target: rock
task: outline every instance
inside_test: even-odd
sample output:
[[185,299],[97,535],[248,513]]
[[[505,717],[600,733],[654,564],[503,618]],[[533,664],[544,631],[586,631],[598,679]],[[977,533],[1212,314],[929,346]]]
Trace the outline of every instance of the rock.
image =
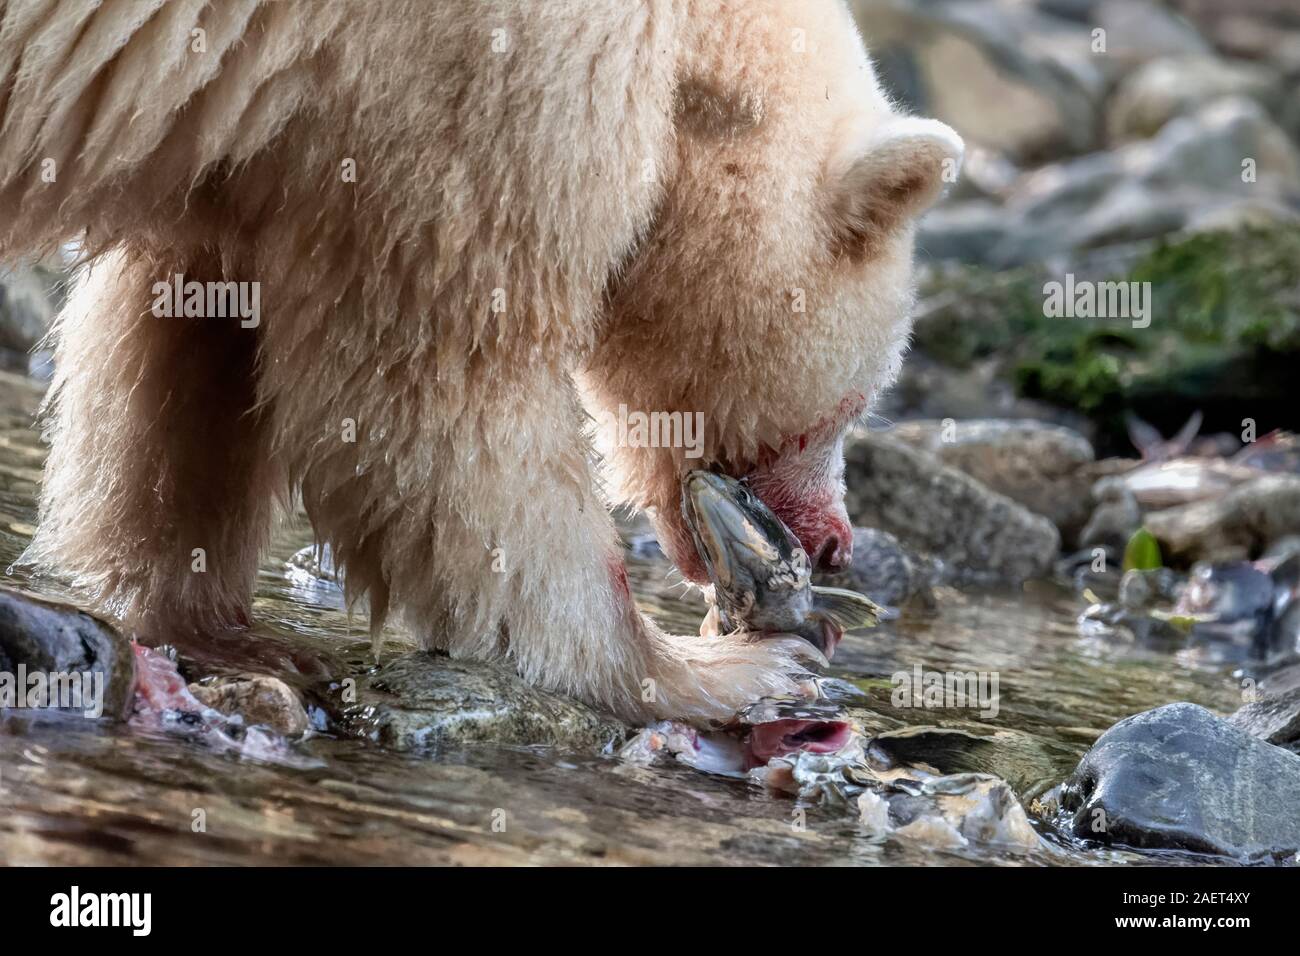
[[1255,100],[1268,109],[1280,103],[1279,79],[1275,71],[1255,63],[1223,60],[1213,56],[1200,55],[1165,58],[1147,63],[1122,80],[1111,100],[1107,113],[1108,136],[1114,143],[1152,137],[1173,118],[1193,112],[1214,100],[1226,96],[1244,96]]
[[1134,532],[1141,526],[1142,512],[1135,497],[1122,476],[1116,475],[1104,478],[1096,483],[1091,490],[1090,496],[1096,503],[1086,524],[1079,536],[1079,544],[1085,548],[1100,546],[1121,553]]
[[1267,560],[1275,564],[1280,564],[1290,557],[1300,555],[1300,534],[1289,534],[1278,539],[1271,544],[1263,555],[1263,559]]
[[[28,674],[59,675],[92,674],[89,694],[102,690],[102,706],[74,706],[64,709],[81,714],[89,710],[101,710],[103,719],[120,720],[130,716],[135,675],[134,654],[130,643],[108,624],[73,606],[33,596],[11,588],[0,587],[0,672],[17,676],[20,667]],[[24,693],[27,689],[16,685],[17,692]]]
[[1286,745],[1300,743],[1300,686],[1278,695],[1266,696],[1245,704],[1228,718],[1235,725],[1253,736],[1277,745]]
[[1213,649],[1218,656],[1232,655],[1237,658],[1264,661],[1293,656],[1300,636],[1300,603],[1295,600],[1300,573],[1300,557],[1293,557],[1266,571],[1261,562],[1233,562],[1195,565],[1174,609],[1176,614],[1197,618],[1191,631],[1197,645]]
[[1095,10],[1101,0],[1038,0],[1036,6],[1045,13],[1064,19],[1090,25],[1095,19]]
[[1098,739],[1060,790],[1060,806],[1072,815],[1067,824],[1076,837],[1138,848],[1184,850],[1233,857],[1242,860],[1281,860],[1300,852],[1300,757],[1253,736],[1232,723],[1190,703],[1174,703],[1121,720]]
[[1275,540],[1294,533],[1300,526],[1300,475],[1277,474],[1264,476],[1236,487],[1220,498],[1195,502],[1187,505],[1150,513],[1145,517],[1145,525],[1158,540],[1165,556],[1189,563],[1195,561],[1230,561],[1255,557],[1260,554]]
[[329,544],[319,545],[309,545],[295,552],[286,562],[286,578],[300,586],[342,586],[341,575],[334,566]]
[[1193,24],[1183,17],[1150,0],[1101,0],[1094,9],[1095,25],[1106,31],[1106,60],[1115,62],[1123,69],[1160,57],[1211,53],[1210,46]]
[[880,604],[895,607],[902,605],[914,596],[927,594],[930,587],[939,582],[943,572],[935,560],[908,553],[896,537],[890,533],[870,528],[855,527],[853,531],[853,559],[849,568],[839,573],[817,573],[814,577],[814,585],[849,589],[864,594]]
[[1174,652],[1182,649],[1188,645],[1188,635],[1168,620],[1139,611],[1130,610],[1122,605],[1101,603],[1089,606],[1080,616],[1077,623],[1079,632],[1086,637],[1097,637],[1134,643],[1142,648],[1166,652]]
[[[1219,99],[1194,112],[1169,121],[1153,139],[1047,166],[1025,176],[1004,208],[1004,239],[982,252],[978,262],[1000,268],[1045,261],[1095,247],[1143,242],[1187,228],[1285,221],[1295,218],[1289,204],[1300,189],[1300,155],[1289,139],[1254,100],[1238,97]],[[1245,159],[1254,160],[1254,181],[1242,175]],[[939,250],[963,248],[939,245]]]
[[948,196],[949,200],[970,199],[986,199],[1005,200],[1012,192],[1023,171],[1003,153],[975,144],[967,144],[958,181],[952,186]]
[[[1217,194],[1234,193],[1252,197],[1261,192],[1282,196],[1292,196],[1300,186],[1300,156],[1285,132],[1272,121],[1258,102],[1241,96],[1216,100],[1190,114],[1172,119],[1152,141],[1130,144],[1114,154],[1145,186],[1171,188],[1198,186]],[[1255,181],[1243,178],[1243,159],[1255,160]]]
[[1217,458],[1184,457],[1168,461],[1151,462],[1138,466],[1124,475],[1122,480],[1141,508],[1156,510],[1179,506],[1200,500],[1219,497],[1241,484],[1259,476],[1259,470]]
[[971,263],[983,263],[989,251],[1008,241],[1009,234],[1016,227],[1017,219],[1007,214],[1000,204],[984,199],[972,199],[941,204],[927,213],[919,224],[916,243],[918,252],[922,257]]
[[1047,573],[1059,549],[1060,536],[1052,522],[984,486],[975,479],[898,440],[858,430],[846,447],[847,509],[855,523],[879,528],[895,535],[905,544],[941,559],[958,580],[1017,583]]
[[241,716],[246,726],[263,725],[286,737],[300,737],[310,728],[310,721],[304,707],[297,694],[283,681],[275,677],[259,675],[246,678],[224,678],[211,683],[195,683],[188,686],[193,696],[204,705],[229,716]]
[[948,122],[974,143],[997,150],[1016,160],[1064,151],[1079,152],[1095,146],[1100,128],[1100,103],[1106,87],[1105,59],[1091,55],[1087,27],[1038,12],[1025,5],[988,0],[931,3],[926,0],[854,0],[850,5],[870,42],[885,85],[914,110]]
[[1133,568],[1125,572],[1120,581],[1117,599],[1120,606],[1129,611],[1136,612],[1147,611],[1159,604],[1171,604],[1179,599],[1184,583],[1180,576],[1168,568],[1142,569]]
[[547,745],[576,750],[597,750],[623,738],[627,729],[619,722],[600,715],[579,702],[532,687],[515,674],[503,668],[423,653],[410,653],[387,662],[358,689],[358,701],[347,708],[341,718],[344,729],[397,750],[423,750],[478,744]]
[[1090,511],[1086,495],[1095,478],[1085,467],[1094,462],[1093,446],[1081,435],[1063,427],[1027,420],[1005,420],[955,421],[909,421],[896,426],[890,436],[938,457],[944,464],[961,470],[987,487],[1050,519],[1066,537],[1073,537],[1087,520]]
[[1172,0],[1171,4],[1196,25],[1199,31],[1218,49],[1231,55],[1264,57],[1270,54],[1274,45],[1284,42],[1292,32],[1300,29],[1300,10],[1292,0],[1232,0],[1231,4],[1218,0]]
[[59,287],[60,275],[46,268],[38,266],[30,269],[0,271],[0,347],[25,354],[44,336],[59,307]]
[[[928,355],[929,348],[937,345],[950,322],[962,322],[960,305],[933,303],[934,308],[923,330],[919,326],[916,333],[925,335],[926,345],[917,342],[893,388],[886,393],[877,407],[879,414],[888,419],[944,417],[960,410],[961,420],[991,418],[1013,418],[1037,420],[1086,431],[1091,425],[1082,415],[1046,403],[1018,397],[1011,383],[1000,377],[997,361],[984,360],[969,368],[955,368]],[[985,346],[972,336],[971,347],[981,349]]]

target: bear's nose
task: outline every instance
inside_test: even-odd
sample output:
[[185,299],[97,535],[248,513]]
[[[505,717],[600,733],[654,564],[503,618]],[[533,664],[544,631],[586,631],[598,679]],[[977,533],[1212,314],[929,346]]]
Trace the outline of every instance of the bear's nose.
[[839,536],[833,534],[825,540],[818,552],[814,566],[816,571],[829,572],[838,572],[847,569],[851,563],[852,557],[851,538],[847,544],[842,544]]

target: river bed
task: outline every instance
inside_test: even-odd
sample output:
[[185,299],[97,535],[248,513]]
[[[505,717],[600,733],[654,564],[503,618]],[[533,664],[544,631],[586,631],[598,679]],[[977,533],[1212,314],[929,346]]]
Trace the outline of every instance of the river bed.
[[[0,722],[0,861],[9,864],[721,864],[1068,864],[1207,862],[1191,855],[1104,850],[1075,844],[1035,818],[1043,848],[1026,853],[977,846],[943,850],[900,838],[871,840],[844,807],[803,806],[740,779],[710,776],[682,766],[632,767],[608,753],[481,745],[411,754],[321,732],[296,745],[292,764],[260,762],[213,750],[185,738],[71,719],[34,721],[9,717]],[[1019,593],[970,595],[944,590],[937,608],[844,639],[829,673],[858,687],[863,718],[881,729],[926,723],[960,728],[995,741],[972,760],[1010,782],[1026,807],[1066,776],[1091,742],[1116,720],[1170,701],[1187,700],[1226,713],[1240,704],[1238,684],[1223,667],[1084,638],[1075,626],[1080,600],[1064,590],[1043,584]],[[253,632],[216,640],[203,652],[215,674],[249,660],[305,689],[325,673],[363,675],[374,666],[364,615],[347,615],[335,590],[294,585],[285,575],[285,559],[312,539],[301,517],[279,529],[261,567]],[[2,375],[0,382],[0,567],[14,563],[33,532],[43,449],[31,423],[41,392],[24,379]],[[998,714],[893,707],[891,674],[924,670],[998,673]],[[672,630],[696,630],[703,605],[684,601],[659,561],[632,558],[629,575],[642,606]],[[7,584],[68,598],[55,581],[30,581],[21,567],[10,567]]]

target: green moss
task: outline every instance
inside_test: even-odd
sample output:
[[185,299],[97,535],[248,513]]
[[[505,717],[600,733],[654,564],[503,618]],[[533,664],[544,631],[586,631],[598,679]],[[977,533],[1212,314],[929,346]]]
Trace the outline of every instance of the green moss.
[[1129,319],[1060,318],[1044,316],[1044,283],[1062,277],[1028,269],[995,274],[968,268],[946,273],[929,284],[916,334],[916,348],[950,365],[965,366],[980,360],[995,361],[1020,394],[1085,413],[1097,422],[1103,445],[1125,446],[1123,416],[1129,410],[1171,429],[1197,407],[1207,412],[1207,429],[1239,430],[1241,417],[1255,418],[1259,428],[1300,427],[1300,403],[1294,402],[1294,370],[1300,354],[1300,226],[1277,226],[1195,236],[1156,247],[1118,281],[1151,283],[1151,325],[1137,330]]

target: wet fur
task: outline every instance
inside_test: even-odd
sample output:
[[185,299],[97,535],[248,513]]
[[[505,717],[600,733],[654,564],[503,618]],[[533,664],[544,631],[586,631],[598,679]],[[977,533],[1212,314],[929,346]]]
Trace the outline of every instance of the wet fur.
[[[848,390],[873,391],[896,370],[906,330],[908,235],[891,222],[859,267],[836,244],[840,167],[889,116],[844,9],[834,2],[733,4],[722,0],[578,3],[268,2],[261,0],[0,0],[0,257],[38,254],[82,233],[87,266],[53,333],[57,370],[44,415],[51,448],[31,559],[140,632],[206,631],[247,622],[256,564],[276,509],[299,494],[320,540],[331,544],[352,598],[367,598],[374,628],[398,614],[426,645],[463,657],[508,660],[526,679],[633,717],[721,718],[755,695],[789,689],[795,658],[788,643],[663,635],[637,613],[620,581],[621,553],[593,467],[575,375],[596,407],[699,408],[708,413],[711,456],[744,455],[814,423]],[[151,286],[179,272],[188,278],[261,282],[262,323],[152,316]],[[651,504],[671,482],[672,453],[616,454],[612,479],[628,499]],[[770,295],[802,282],[814,300],[804,327],[773,322]],[[815,49],[796,60],[787,51],[796,24]],[[506,30],[508,53],[491,52],[495,28]],[[344,182],[340,164],[355,159],[358,182]],[[207,571],[192,571],[193,549],[205,549]],[[189,47],[201,27],[208,52]]]

